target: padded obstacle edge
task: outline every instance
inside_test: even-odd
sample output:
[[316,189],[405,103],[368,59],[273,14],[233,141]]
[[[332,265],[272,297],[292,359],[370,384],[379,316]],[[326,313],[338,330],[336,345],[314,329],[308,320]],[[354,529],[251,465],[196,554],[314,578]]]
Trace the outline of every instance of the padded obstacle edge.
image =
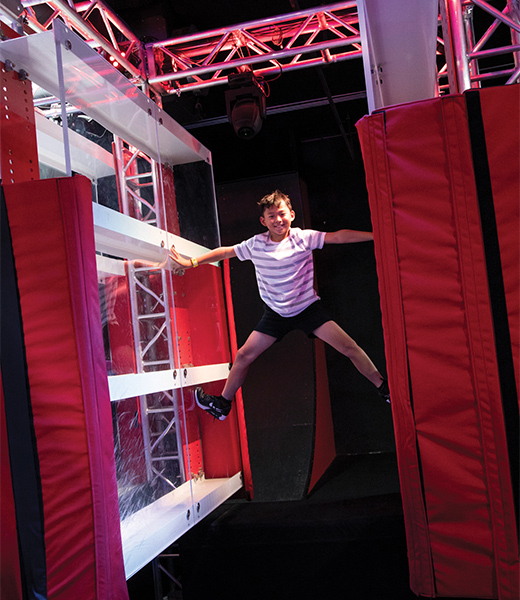
[[[43,511],[43,544],[45,548],[47,594],[55,600],[68,600],[73,597],[122,600],[128,598],[123,563],[113,448],[111,412],[101,332],[93,227],[90,181],[83,176],[14,184],[4,188],[13,247],[22,316],[33,426],[36,441]],[[14,424],[7,422],[8,431]]]
[[[518,554],[517,515],[513,490],[515,469],[508,451],[511,419],[519,415],[515,386],[505,385],[498,344],[497,325],[490,295],[489,261],[482,226],[472,144],[464,95],[448,97],[389,108],[364,119],[358,124],[362,145],[374,228],[385,337],[408,546],[412,589],[417,594],[429,596],[485,597],[512,600],[518,597]],[[496,115],[517,114],[519,86],[482,91],[483,119],[491,172],[491,184],[501,257],[509,328],[518,322],[518,253],[514,259],[505,241],[517,237],[512,249],[518,246],[518,129]],[[510,350],[518,373],[517,342]],[[492,114],[495,131],[490,135],[487,119]],[[501,178],[505,170],[514,173]]]

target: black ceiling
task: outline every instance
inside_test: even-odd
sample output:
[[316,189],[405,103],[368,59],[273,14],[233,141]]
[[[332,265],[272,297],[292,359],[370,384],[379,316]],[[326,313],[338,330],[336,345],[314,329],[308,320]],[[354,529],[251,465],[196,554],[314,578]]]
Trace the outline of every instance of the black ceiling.
[[123,0],[109,0],[105,2],[130,26],[134,33],[140,37],[149,36],[165,39],[190,31],[205,31],[228,25],[237,24],[271,16],[275,16],[322,5],[333,4],[308,0],[227,0],[223,1],[207,0],[173,0],[169,1]]

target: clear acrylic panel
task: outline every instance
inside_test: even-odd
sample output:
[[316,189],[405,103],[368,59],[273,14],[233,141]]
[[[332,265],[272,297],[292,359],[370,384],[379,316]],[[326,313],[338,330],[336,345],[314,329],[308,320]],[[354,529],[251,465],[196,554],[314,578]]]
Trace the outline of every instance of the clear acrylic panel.
[[[241,487],[237,426],[235,414],[220,429],[229,442],[224,449],[209,416],[195,405],[194,388],[202,384],[208,392],[218,393],[230,369],[229,336],[221,272],[214,264],[191,270],[182,277],[141,262],[158,263],[164,260],[171,243],[185,256],[197,256],[220,243],[210,152],[103,58],[56,19],[53,31],[0,42],[0,61],[8,59],[27,72],[32,83],[59,99],[56,107],[44,104],[36,114],[40,170],[46,178],[76,172],[92,180],[94,233],[96,240],[100,310],[112,411],[114,442],[125,568],[129,577],[195,523]],[[66,128],[60,125],[65,112],[59,107],[59,100],[67,102]]]

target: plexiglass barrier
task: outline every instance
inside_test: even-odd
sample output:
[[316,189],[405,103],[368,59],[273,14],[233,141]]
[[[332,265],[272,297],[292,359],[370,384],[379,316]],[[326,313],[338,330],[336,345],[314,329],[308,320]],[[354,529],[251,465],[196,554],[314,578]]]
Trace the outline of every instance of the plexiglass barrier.
[[207,264],[179,276],[153,263],[163,262],[172,243],[185,256],[199,255],[220,243],[210,153],[100,55],[57,20],[52,31],[0,43],[0,59],[27,71],[35,89],[38,150],[42,178],[81,173],[92,180],[94,230],[96,243],[101,320],[112,411],[117,479],[126,574],[131,575],[242,486],[238,424],[235,413],[216,429],[211,417],[197,407],[193,390],[202,383],[208,391],[217,393],[228,373],[231,359],[229,336],[221,267]]

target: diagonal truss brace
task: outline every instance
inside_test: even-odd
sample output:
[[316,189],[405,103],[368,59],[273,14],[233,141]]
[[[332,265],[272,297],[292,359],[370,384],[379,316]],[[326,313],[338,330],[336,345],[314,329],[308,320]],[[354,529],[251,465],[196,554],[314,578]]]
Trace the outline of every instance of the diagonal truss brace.
[[145,79],[142,43],[111,9],[101,0],[95,0],[77,3],[60,0],[22,0],[21,4],[25,12],[26,27],[32,32],[38,33],[52,28],[53,21],[58,18],[64,21],[67,26],[83,38],[90,46],[106,53],[107,57],[115,59],[129,73],[129,78],[143,84]]
[[349,1],[260,20],[157,42],[146,45],[150,84],[162,84],[166,94],[180,93],[185,90],[205,88],[228,83],[228,74],[254,68],[255,76],[260,78],[285,71],[362,57],[360,33],[356,1]]

